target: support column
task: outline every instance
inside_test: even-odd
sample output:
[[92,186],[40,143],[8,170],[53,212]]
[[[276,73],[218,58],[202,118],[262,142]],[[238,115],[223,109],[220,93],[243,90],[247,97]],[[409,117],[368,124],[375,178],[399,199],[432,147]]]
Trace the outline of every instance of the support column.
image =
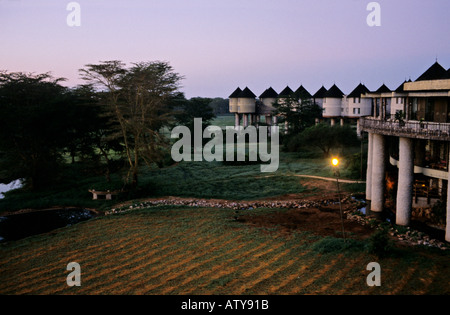
[[361,124],[360,120],[362,119],[358,119],[356,120],[357,124],[357,129],[356,127],[357,137],[360,138],[361,136]]
[[410,223],[412,204],[413,185],[414,175],[413,141],[412,139],[399,137],[399,163],[398,184],[396,206],[396,224],[404,226],[408,226]]
[[335,120],[333,117],[330,121],[331,126],[334,126],[335,124]]
[[344,126],[344,119],[342,118],[340,118],[340,126]]
[[383,135],[373,134],[372,161],[372,176],[371,199],[371,210],[374,212],[382,212],[384,205],[385,178],[385,160],[386,156],[385,139]]
[[367,163],[366,184],[366,200],[371,200],[372,179],[372,171],[373,149],[372,151],[373,143],[373,133],[368,133],[368,152]]
[[272,118],[272,116],[270,115],[266,115],[265,117],[265,121],[268,127],[268,130],[267,130],[269,138],[271,135],[271,127],[273,123]]
[[243,114],[243,122],[244,128],[247,128],[248,126],[248,114]]
[[235,126],[236,128],[239,127],[240,123],[240,115],[237,113],[235,113]]

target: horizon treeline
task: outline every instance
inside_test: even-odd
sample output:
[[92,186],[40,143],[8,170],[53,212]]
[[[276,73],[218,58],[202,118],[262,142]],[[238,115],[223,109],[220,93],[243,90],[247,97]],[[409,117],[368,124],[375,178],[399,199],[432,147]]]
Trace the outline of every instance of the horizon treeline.
[[87,65],[78,71],[85,83],[72,88],[62,86],[63,78],[55,78],[49,73],[40,74],[0,71],[0,183],[7,183],[21,178],[24,187],[34,191],[38,191],[56,184],[62,180],[62,169],[69,163],[82,163],[86,172],[103,174],[108,182],[111,174],[120,170],[124,173],[124,185],[132,188],[137,186],[140,165],[163,166],[168,160],[170,139],[163,132],[179,124],[189,125],[195,117],[201,117],[206,125],[218,114],[226,113],[228,106],[227,100],[196,97],[188,100],[180,89],[182,78],[167,62],[154,61],[134,63],[127,67],[122,61],[112,60]]

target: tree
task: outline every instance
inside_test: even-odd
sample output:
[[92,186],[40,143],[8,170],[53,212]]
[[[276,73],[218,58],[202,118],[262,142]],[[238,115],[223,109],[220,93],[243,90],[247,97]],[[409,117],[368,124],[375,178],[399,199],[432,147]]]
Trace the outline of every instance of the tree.
[[63,160],[63,152],[70,142],[73,117],[73,103],[72,96],[67,89],[59,84],[62,78],[54,79],[49,73],[35,75],[18,72],[14,73],[1,72],[0,77],[0,135],[0,182],[6,183],[18,179],[24,179],[24,185],[34,190],[39,190],[51,184],[57,178],[59,168]]
[[284,97],[283,97],[282,101],[278,100],[274,105],[276,112],[281,118],[279,121],[280,123],[287,122],[288,126],[288,134],[292,136],[292,135],[296,135],[304,130],[309,127],[314,125],[316,118],[322,117],[322,109],[318,105],[314,103],[308,98],[298,98],[298,96],[294,94]]
[[320,148],[323,152],[325,157],[329,156],[332,149],[348,146],[353,146],[359,143],[358,142],[356,132],[349,126],[331,126],[325,123],[321,123],[306,129],[301,133],[290,140],[287,146],[290,151],[297,151],[303,148],[313,146]]
[[76,112],[72,116],[75,118],[70,122],[73,127],[70,134],[72,137],[67,149],[72,159],[73,164],[75,161],[75,157],[89,162],[91,167],[103,171],[108,183],[110,180],[110,174],[116,170],[118,165],[122,164],[121,162],[124,149],[116,135],[120,128],[110,112],[108,112],[103,104],[104,93],[98,92],[90,85],[82,85],[70,90],[76,105],[74,108]]
[[88,64],[85,69],[81,69],[82,78],[95,85],[104,89],[105,97],[105,104],[113,114],[120,128],[120,138],[123,143],[129,168],[127,181],[131,178],[132,187],[137,187],[139,168],[142,162],[150,164],[163,158],[164,147],[168,144],[165,138],[160,131],[164,127],[169,125],[173,119],[173,109],[170,103],[178,92],[179,82],[182,78],[179,74],[175,73],[168,63],[159,61],[134,63],[128,70],[121,61],[105,61],[98,64]]
[[213,99],[209,105],[213,110],[213,112],[216,116],[225,114],[229,114],[229,101],[230,100],[217,97]]
[[177,123],[184,126],[188,127],[192,132],[194,124],[194,118],[202,118],[203,126],[208,126],[211,122],[216,116],[213,111],[212,107],[210,106],[212,99],[208,98],[194,97],[181,103],[175,116]]
[[[184,99],[184,100],[179,99],[178,105],[175,113],[176,125],[186,126],[191,132],[191,143],[193,146],[195,137],[194,126],[194,118],[202,118],[202,131],[210,125],[212,120],[216,117],[211,106],[212,99],[199,97],[195,97],[188,100]],[[204,143],[210,140],[202,138],[202,140]]]

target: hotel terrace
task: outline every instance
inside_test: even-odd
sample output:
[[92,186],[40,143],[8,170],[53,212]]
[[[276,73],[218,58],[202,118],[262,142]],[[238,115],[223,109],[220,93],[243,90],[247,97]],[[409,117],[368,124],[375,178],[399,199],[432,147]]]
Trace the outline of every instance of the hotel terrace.
[[404,226],[410,225],[412,209],[416,207],[430,207],[439,201],[446,205],[446,218],[445,239],[450,242],[450,187],[449,183],[450,103],[450,69],[446,70],[437,61],[415,81],[405,81],[396,90],[391,90],[384,84],[377,90],[371,92],[361,83],[347,96],[335,84],[328,90],[322,86],[315,94],[311,94],[301,85],[295,92],[287,86],[279,95],[272,87],[263,92],[257,101],[255,94],[247,87],[242,91],[239,87],[230,96],[230,112],[235,113],[236,125],[240,125],[242,117],[244,128],[250,124],[258,124],[261,116],[265,116],[267,125],[277,124],[274,102],[280,103],[288,95],[303,99],[309,99],[323,109],[322,120],[329,121],[333,126],[338,120],[342,126],[346,121],[356,123],[358,136],[363,132],[367,133],[368,143],[368,158],[366,186],[366,198],[370,203],[370,210],[375,213],[381,213],[386,206],[386,193],[388,189],[395,197],[395,223]]

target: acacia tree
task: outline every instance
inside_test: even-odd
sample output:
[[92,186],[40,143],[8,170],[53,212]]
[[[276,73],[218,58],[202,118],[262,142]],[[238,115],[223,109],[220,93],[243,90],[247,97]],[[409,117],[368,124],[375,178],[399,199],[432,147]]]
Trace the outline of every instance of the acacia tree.
[[[104,93],[97,93],[91,85],[82,85],[70,90],[76,105],[74,108],[76,111],[76,115],[72,115],[74,118],[71,124],[75,127],[71,131],[72,138],[67,148],[68,152],[72,158],[72,163],[75,163],[75,157],[88,161],[97,169],[103,170],[106,178],[109,183],[111,179],[110,175],[121,163],[124,150],[119,140],[115,135],[119,129],[113,115],[101,104],[104,97]],[[103,159],[104,163],[100,163]]]
[[150,164],[163,158],[164,147],[167,143],[160,129],[169,125],[173,117],[171,101],[178,92],[181,76],[173,71],[172,67],[168,63],[158,61],[134,63],[129,69],[120,61],[104,61],[99,64],[88,64],[85,69],[81,69],[82,78],[104,90],[105,94],[105,104],[114,114],[120,128],[120,138],[123,143],[129,168],[127,182],[131,180],[132,187],[136,187],[138,180],[139,168],[143,162]]

